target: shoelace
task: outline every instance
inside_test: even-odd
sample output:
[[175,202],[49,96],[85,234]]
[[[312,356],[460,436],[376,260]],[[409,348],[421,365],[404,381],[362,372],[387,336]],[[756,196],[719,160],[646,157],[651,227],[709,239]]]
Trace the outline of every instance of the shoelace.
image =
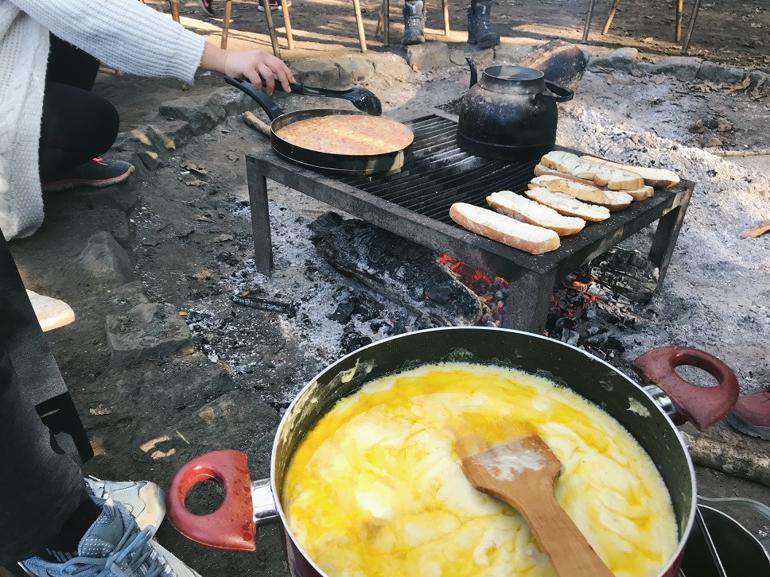
[[[82,577],[134,577],[138,575],[145,577],[157,577],[164,575],[172,577],[173,573],[164,561],[156,553],[149,543],[151,536],[149,529],[143,529],[133,537],[129,531],[123,536],[117,545],[113,554],[103,558],[76,557],[67,562],[62,569],[65,574]],[[146,567],[142,567],[146,562]],[[140,572],[145,569],[144,573]]]

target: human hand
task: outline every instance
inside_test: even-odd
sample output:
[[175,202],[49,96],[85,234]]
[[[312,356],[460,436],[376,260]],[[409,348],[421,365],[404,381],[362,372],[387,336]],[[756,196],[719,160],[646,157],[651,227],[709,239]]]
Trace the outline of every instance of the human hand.
[[232,51],[228,50],[225,54],[223,69],[224,74],[236,78],[246,78],[257,88],[263,88],[268,94],[272,94],[275,88],[276,78],[285,92],[291,92],[290,83],[295,81],[293,74],[286,64],[281,60],[273,55],[258,51]]

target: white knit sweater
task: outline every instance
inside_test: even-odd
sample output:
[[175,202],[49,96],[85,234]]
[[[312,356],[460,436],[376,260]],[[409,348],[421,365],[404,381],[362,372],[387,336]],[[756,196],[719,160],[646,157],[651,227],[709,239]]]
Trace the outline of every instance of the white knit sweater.
[[203,37],[186,30],[167,17],[135,0],[0,0],[0,228],[8,240],[33,234],[43,223],[43,202],[39,178],[38,155],[45,77],[49,45],[49,32],[91,54],[109,66],[136,75],[159,77],[175,77],[190,83],[201,60],[204,43]]

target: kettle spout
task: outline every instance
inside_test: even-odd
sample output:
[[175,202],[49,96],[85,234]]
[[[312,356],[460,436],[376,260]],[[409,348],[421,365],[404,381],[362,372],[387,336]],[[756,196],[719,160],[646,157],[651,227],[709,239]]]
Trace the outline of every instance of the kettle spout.
[[470,83],[469,87],[473,87],[477,83],[478,79],[478,74],[476,65],[474,60],[469,57],[465,57],[466,60],[469,66],[470,70]]

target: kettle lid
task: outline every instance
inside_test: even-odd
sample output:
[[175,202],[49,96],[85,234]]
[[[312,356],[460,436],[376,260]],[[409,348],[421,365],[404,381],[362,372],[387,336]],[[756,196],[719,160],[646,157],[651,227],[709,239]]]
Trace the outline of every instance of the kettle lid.
[[504,65],[493,65],[484,69],[484,75],[498,80],[516,82],[522,82],[539,80],[543,78],[544,74],[542,71],[531,68],[502,64]]

